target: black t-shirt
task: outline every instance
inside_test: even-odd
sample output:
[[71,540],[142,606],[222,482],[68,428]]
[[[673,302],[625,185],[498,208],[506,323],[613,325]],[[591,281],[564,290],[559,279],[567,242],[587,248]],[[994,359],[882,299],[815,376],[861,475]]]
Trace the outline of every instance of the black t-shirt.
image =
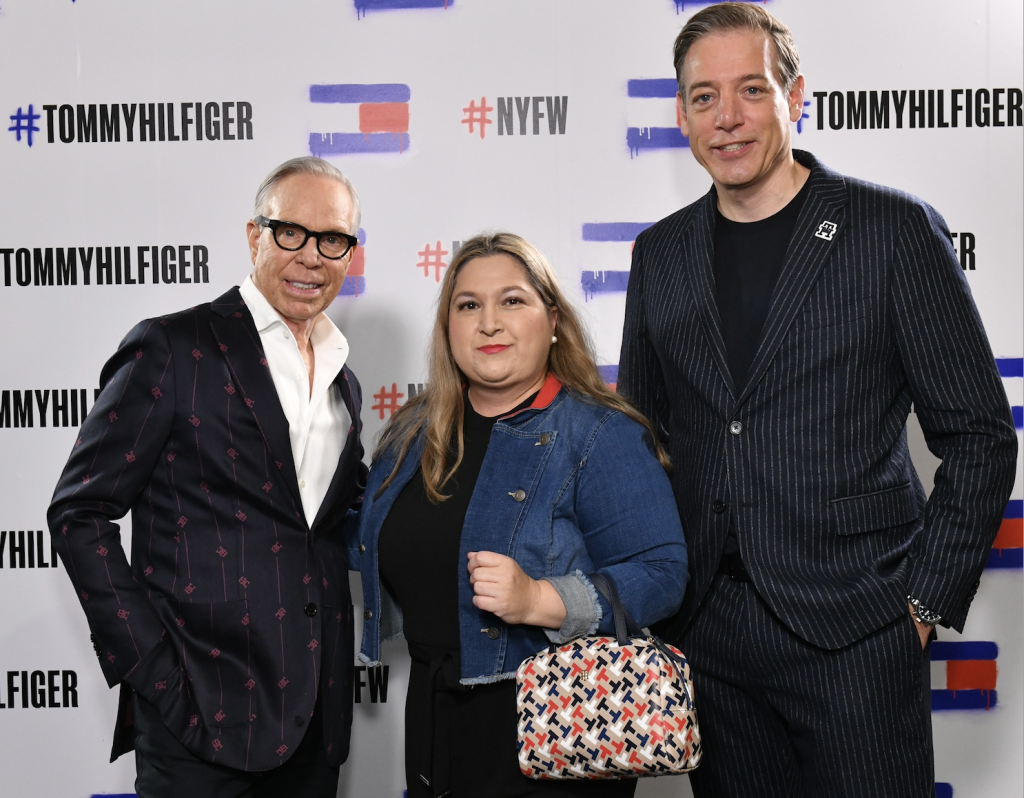
[[[530,406],[538,394],[534,394],[513,410],[493,418],[478,415],[464,394],[464,448],[463,459],[454,477],[439,491],[450,498],[435,505],[428,498],[419,468],[395,501],[382,526],[378,543],[380,575],[402,608],[404,636],[410,641],[450,651],[460,650],[458,607],[458,584],[466,572],[467,562],[460,558],[461,533],[467,511],[488,446],[493,425],[497,419]],[[454,462],[456,444],[453,440],[448,467]]]
[[761,334],[767,315],[773,291],[781,270],[795,223],[807,193],[808,181],[793,199],[782,210],[763,220],[744,223],[729,220],[716,209],[714,251],[715,298],[721,321],[729,368],[738,394],[742,392],[747,380],[749,370],[761,341]]
[[[738,395],[744,390],[748,377],[748,373],[761,342],[762,332],[775,286],[782,269],[794,226],[807,194],[810,181],[806,181],[800,191],[782,210],[763,220],[745,223],[728,220],[716,207],[714,251],[715,299],[721,322],[729,369]],[[735,555],[739,550],[734,524],[731,520],[724,552]]]

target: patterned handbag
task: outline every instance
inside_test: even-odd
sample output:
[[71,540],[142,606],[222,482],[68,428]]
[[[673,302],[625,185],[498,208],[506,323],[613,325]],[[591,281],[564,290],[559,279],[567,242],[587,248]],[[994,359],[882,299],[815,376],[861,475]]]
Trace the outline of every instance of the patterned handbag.
[[520,770],[527,776],[539,779],[588,779],[621,778],[685,773],[697,767],[702,756],[689,665],[680,651],[655,637],[645,637],[621,603],[613,583],[600,574],[592,574],[589,579],[614,610],[615,638],[595,636],[580,638],[560,647],[553,646],[524,661],[517,670],[518,745]]

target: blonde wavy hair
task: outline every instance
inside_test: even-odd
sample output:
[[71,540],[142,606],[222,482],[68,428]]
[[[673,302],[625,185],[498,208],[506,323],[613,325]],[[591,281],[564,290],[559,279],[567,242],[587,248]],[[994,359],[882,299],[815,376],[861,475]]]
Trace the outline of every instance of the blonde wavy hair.
[[[392,416],[382,431],[373,456],[374,461],[383,455],[397,453],[395,465],[377,493],[383,492],[395,477],[416,438],[425,431],[425,445],[420,461],[427,495],[434,504],[449,498],[440,492],[457,472],[464,455],[463,425],[464,411],[463,390],[467,380],[454,359],[449,338],[449,320],[456,281],[462,268],[476,258],[505,254],[517,262],[549,311],[557,310],[556,334],[559,341],[549,350],[548,369],[565,387],[584,400],[619,411],[644,426],[649,433],[657,457],[665,469],[670,467],[669,459],[647,419],[605,384],[598,371],[591,342],[576,312],[563,294],[551,265],[539,250],[520,236],[505,232],[479,235],[463,243],[446,271],[440,290],[428,354],[428,381],[425,388]],[[456,441],[455,462],[447,468],[453,437]]]

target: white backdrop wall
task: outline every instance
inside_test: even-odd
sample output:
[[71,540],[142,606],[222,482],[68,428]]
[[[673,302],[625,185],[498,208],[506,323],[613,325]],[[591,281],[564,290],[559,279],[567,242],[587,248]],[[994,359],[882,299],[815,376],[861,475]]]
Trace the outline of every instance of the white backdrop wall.
[[[137,320],[209,300],[243,279],[250,267],[244,233],[256,186],[273,165],[301,153],[323,154],[353,178],[362,196],[364,259],[329,312],[352,343],[351,365],[363,383],[367,445],[391,411],[424,381],[423,349],[439,278],[457,242],[488,227],[518,231],[545,250],[588,319],[609,383],[615,380],[631,242],[639,229],[701,196],[710,185],[675,126],[670,45],[682,24],[701,4],[680,0],[221,0],[0,0],[0,260],[0,307],[6,330],[0,356],[0,794],[14,798],[132,792],[133,758],[107,764],[117,694],[107,690],[91,649],[84,615],[45,537],[45,510],[104,361]],[[1019,429],[1024,398],[1022,326],[1022,7],[1017,0],[863,0],[857,3],[770,0],[768,7],[791,26],[800,47],[809,96],[795,141],[839,171],[913,192],[932,203],[946,218],[996,354]],[[1024,795],[1024,665],[1020,470],[1016,488],[964,635],[943,631],[932,664],[938,795],[1005,797]],[[396,797],[402,795],[402,709],[408,663],[402,642],[385,649],[388,675],[361,673],[351,757],[338,795]],[[690,795],[685,778],[643,782],[640,797]],[[927,483],[936,465],[912,422],[915,459]]]

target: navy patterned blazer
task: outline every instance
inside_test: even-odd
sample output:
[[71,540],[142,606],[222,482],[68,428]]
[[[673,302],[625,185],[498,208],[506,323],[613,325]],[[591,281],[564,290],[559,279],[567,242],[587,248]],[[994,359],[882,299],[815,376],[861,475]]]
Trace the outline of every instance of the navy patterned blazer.
[[[777,616],[801,638],[828,650],[846,646],[906,614],[908,593],[943,616],[943,623],[961,631],[1012,486],[1017,444],[1010,410],[981,322],[943,221],[933,208],[907,194],[844,177],[824,167],[807,152],[793,152],[811,170],[809,192],[795,226],[745,388],[737,390],[731,379],[714,294],[713,258],[715,190],[645,231],[635,242],[617,387],[664,432],[675,467],[671,475],[690,554],[691,581],[680,611],[661,631],[676,640],[697,612],[718,567],[731,518],[735,525],[742,558],[758,591]],[[913,404],[931,451],[942,460],[928,503],[908,452],[906,421]]]
[[[112,759],[133,746],[128,699],[130,687],[155,706],[176,738],[202,759],[249,771],[267,770],[287,760],[302,738],[313,711],[318,685],[322,687],[324,730],[329,763],[339,765],[347,757],[352,706],[353,624],[343,529],[347,511],[361,500],[366,472],[362,462],[359,384],[346,366],[336,379],[353,422],[329,489],[311,528],[302,511],[288,428],[253,320],[236,286],[212,303],[138,324],[101,371],[101,394],[84,423],[47,513],[51,535],[86,613],[103,671],[110,687],[121,684],[122,694]],[[115,521],[131,511],[133,557],[128,565]]]

